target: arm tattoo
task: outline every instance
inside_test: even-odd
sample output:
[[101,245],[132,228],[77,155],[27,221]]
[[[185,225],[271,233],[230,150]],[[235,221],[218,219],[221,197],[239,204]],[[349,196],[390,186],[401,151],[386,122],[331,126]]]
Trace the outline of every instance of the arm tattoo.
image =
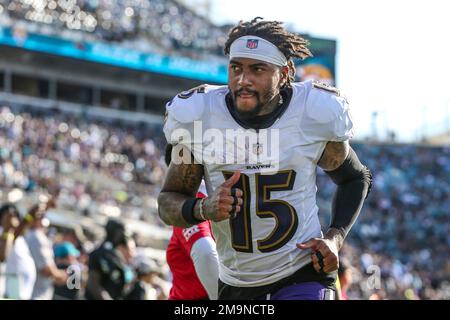
[[343,142],[328,142],[322,155],[318,163],[321,168],[327,171],[331,171],[336,169],[343,163],[347,156],[349,152],[350,146],[347,140]]
[[160,217],[166,224],[183,227],[189,226],[183,218],[181,213],[184,202],[187,198],[195,197],[201,182],[203,175],[203,165],[195,164],[191,160],[191,164],[175,164],[172,162],[169,167],[164,184],[158,199],[158,208]]
[[171,163],[168,170],[167,174],[166,179],[161,192],[175,192],[183,194],[189,197],[195,196],[202,179],[203,175],[203,166],[196,164],[184,164],[176,165]]

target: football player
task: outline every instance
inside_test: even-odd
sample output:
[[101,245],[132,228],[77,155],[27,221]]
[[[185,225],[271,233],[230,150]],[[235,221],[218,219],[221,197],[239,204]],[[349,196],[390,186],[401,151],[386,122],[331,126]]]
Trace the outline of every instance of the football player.
[[[350,229],[358,216],[371,185],[371,172],[361,163],[349,143],[353,135],[353,124],[349,111],[349,104],[337,89],[311,81],[293,83],[295,70],[292,58],[305,58],[311,55],[305,39],[284,29],[281,22],[267,21],[256,18],[249,22],[241,22],[230,31],[224,52],[229,56],[228,86],[201,86],[180,94],[167,104],[167,114],[164,129],[168,142],[173,145],[172,160],[158,200],[160,218],[169,225],[188,227],[210,219],[219,257],[219,299],[334,299],[334,284],[339,263],[338,253]],[[316,201],[316,167],[320,166],[337,186],[333,201],[331,223],[324,235],[321,230]],[[209,197],[200,199],[196,197],[196,192],[204,176]]]

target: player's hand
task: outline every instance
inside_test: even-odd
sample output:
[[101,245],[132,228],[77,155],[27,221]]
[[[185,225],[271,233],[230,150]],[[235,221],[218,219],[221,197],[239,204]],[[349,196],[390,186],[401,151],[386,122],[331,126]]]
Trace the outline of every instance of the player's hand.
[[237,188],[232,187],[239,181],[240,177],[240,172],[236,171],[231,177],[224,182],[214,191],[212,195],[207,198],[204,202],[204,214],[207,219],[214,221],[221,221],[229,218],[233,218],[241,209],[243,202],[242,195],[243,197],[243,191]]
[[320,238],[313,238],[306,242],[301,244],[297,244],[297,247],[302,250],[311,249],[311,257],[313,264],[315,270],[319,273],[326,272],[324,273],[329,273],[337,270],[339,266],[338,250],[337,245],[334,241],[328,239]]

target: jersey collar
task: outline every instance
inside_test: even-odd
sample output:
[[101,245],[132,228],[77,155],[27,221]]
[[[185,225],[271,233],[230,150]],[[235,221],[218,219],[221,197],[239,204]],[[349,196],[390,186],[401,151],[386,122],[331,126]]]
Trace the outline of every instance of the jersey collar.
[[277,109],[266,115],[258,116],[251,120],[244,120],[240,119],[238,113],[236,112],[232,97],[230,92],[226,95],[225,100],[228,109],[230,113],[233,118],[238,124],[246,129],[255,129],[255,130],[268,128],[274,124],[276,120],[280,118],[284,113],[289,105],[291,100],[293,91],[291,87],[287,87],[280,90],[280,93],[283,99],[283,103]]

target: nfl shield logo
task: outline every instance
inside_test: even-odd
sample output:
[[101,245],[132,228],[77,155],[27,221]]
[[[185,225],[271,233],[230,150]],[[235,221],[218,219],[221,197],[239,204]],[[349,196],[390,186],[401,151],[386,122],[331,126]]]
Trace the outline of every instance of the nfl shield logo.
[[250,49],[254,49],[258,47],[258,40],[256,39],[249,39],[248,41],[247,39],[247,43],[246,47]]
[[253,152],[255,155],[259,155],[262,154],[263,150],[263,146],[261,144],[257,143],[255,144],[253,144]]

